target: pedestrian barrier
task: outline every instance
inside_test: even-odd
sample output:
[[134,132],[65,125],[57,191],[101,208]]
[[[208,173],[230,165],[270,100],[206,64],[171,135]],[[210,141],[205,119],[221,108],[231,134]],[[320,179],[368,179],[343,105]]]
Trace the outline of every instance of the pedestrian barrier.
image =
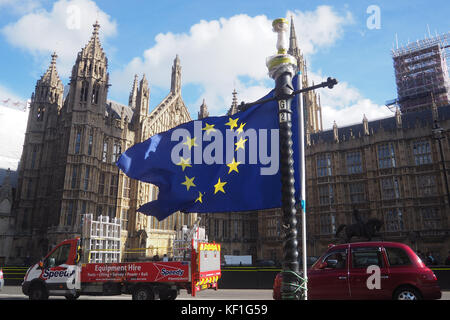
[[0,265],[0,267],[3,271],[3,275],[5,283],[5,285],[20,285],[22,282],[27,271],[28,267],[18,267],[14,266],[8,267],[1,267]]
[[[281,270],[281,268],[267,267],[222,267],[221,274],[221,278],[217,280],[219,288],[224,289],[272,289],[275,277]],[[9,267],[1,267],[3,270],[5,285],[21,285],[28,267],[19,267],[11,266]],[[432,268],[431,268],[435,274],[442,290],[450,290],[450,267],[441,267],[437,266]]]
[[[281,268],[267,267],[222,267],[221,276],[218,282],[219,288],[224,289],[272,289],[274,280],[276,275],[281,272]],[[445,266],[437,266],[432,268],[431,268],[437,277],[441,290],[450,290],[450,267]]]

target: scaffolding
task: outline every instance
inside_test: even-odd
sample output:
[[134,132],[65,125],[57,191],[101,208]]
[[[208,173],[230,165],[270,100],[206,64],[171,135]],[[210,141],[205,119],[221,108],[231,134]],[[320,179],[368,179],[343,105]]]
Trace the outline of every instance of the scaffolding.
[[184,224],[181,229],[177,231],[176,236],[173,242],[173,261],[184,261],[191,257],[186,256],[192,251],[192,246],[196,249],[198,241],[208,242],[208,238],[206,234],[205,228],[199,226],[201,218],[199,216],[196,221],[190,229]]
[[447,60],[449,53],[450,32],[414,42],[400,48],[392,50],[392,54],[394,65],[398,97],[395,101],[387,103],[387,105],[399,105],[401,112],[417,111],[422,110],[431,106],[433,102],[438,106],[448,104],[449,100],[450,84]]
[[83,261],[87,263],[117,263],[121,261],[121,226],[120,219],[116,218],[111,219],[111,222],[109,216],[99,216],[98,220],[94,220],[92,214],[83,214],[82,231],[82,241],[84,249],[83,254]]

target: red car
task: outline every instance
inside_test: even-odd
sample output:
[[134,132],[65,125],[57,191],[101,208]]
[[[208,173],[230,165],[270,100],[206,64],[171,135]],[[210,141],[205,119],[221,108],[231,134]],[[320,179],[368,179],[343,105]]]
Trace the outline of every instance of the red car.
[[[441,291],[434,273],[427,267],[410,247],[402,243],[390,242],[360,242],[355,243],[336,245],[331,245],[324,255],[320,257],[308,271],[308,299],[335,300],[348,300],[353,299],[364,300],[375,299],[379,300],[386,299],[402,300],[441,299]],[[280,290],[281,286],[281,273],[275,277],[273,289],[273,298],[277,300],[281,298]]]

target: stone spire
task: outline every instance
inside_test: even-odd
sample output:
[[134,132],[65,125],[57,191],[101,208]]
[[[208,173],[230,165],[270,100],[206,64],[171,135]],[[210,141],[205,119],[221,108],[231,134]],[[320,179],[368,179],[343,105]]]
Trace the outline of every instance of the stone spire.
[[363,125],[364,135],[369,135],[369,131],[368,120],[365,114],[364,113],[363,120]]
[[172,67],[171,87],[171,92],[174,93],[180,93],[181,91],[181,69],[180,60],[178,54],[177,54]]
[[239,111],[238,108],[237,93],[235,89],[234,89],[232,93],[233,97],[232,102],[232,104],[228,112],[227,111],[227,115],[232,115],[238,112]]
[[57,55],[55,51],[51,56],[51,61],[50,65],[45,73],[41,78],[39,82],[41,83],[39,84],[45,84],[50,86],[54,86],[59,84],[60,82],[62,86],[62,83],[56,69],[56,60],[58,56]]
[[93,33],[93,38],[97,38],[98,39],[100,24],[99,26],[98,19],[93,26],[94,28],[92,35]]
[[298,47],[296,34],[294,24],[293,16],[291,16],[290,34],[289,43],[289,48],[288,53],[294,56],[297,56],[299,52],[299,48]]
[[133,108],[133,110],[136,106],[136,101],[138,90],[138,76],[136,73],[135,76],[131,92],[130,91],[129,102],[129,107]]
[[70,78],[70,89],[64,105],[70,111],[80,103],[83,107],[99,114],[104,115],[107,102],[107,94],[109,86],[108,60],[99,40],[99,32],[100,26],[97,20],[93,26],[93,30],[91,38],[85,46],[78,53],[75,63],[72,68],[72,74]]
[[148,81],[145,74],[143,74],[143,76],[140,82],[139,83],[139,87],[137,91],[136,108],[135,115],[138,116],[139,121],[137,122],[139,123],[148,115],[149,107],[150,91],[148,83]]
[[99,32],[100,26],[97,20],[93,25],[93,30],[91,38],[82,51],[78,53],[78,58],[82,57],[85,58],[89,57],[90,58],[95,58],[93,57],[100,59],[105,60],[105,64],[107,64],[107,61],[106,56],[101,45],[99,37]]
[[208,107],[207,106],[205,102],[205,99],[203,99],[203,102],[201,106],[200,107],[200,111],[198,113],[198,118],[199,120],[202,119],[209,117]]
[[339,142],[338,128],[336,122],[337,121],[334,121],[333,126],[333,130],[334,140],[335,142]]
[[[37,82],[36,84],[35,91],[32,97],[32,102],[47,103],[53,104],[54,103],[61,103],[63,94],[64,87],[62,82],[57,72],[56,67],[56,60],[57,56],[56,53],[53,53],[50,65],[47,70]],[[45,107],[39,104],[38,108],[44,110],[45,110]],[[39,111],[38,114],[42,114]]]
[[140,90],[147,90],[148,88],[148,80],[146,78],[145,72],[140,82]]
[[90,51],[94,57],[97,51],[102,51],[102,50],[99,37],[99,32],[100,26],[97,20],[93,25],[93,30],[91,38],[87,45],[85,49],[90,49],[87,51]]

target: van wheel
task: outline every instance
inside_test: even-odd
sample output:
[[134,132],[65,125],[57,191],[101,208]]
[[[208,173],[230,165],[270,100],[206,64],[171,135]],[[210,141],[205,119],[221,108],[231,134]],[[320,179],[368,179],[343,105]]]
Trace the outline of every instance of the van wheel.
[[420,292],[416,289],[412,287],[406,286],[402,287],[401,287],[395,291],[394,296],[394,300],[418,300],[422,299]]
[[68,300],[75,300],[79,298],[80,294],[78,293],[76,294],[65,295],[65,298]]
[[132,296],[132,300],[155,300],[153,291],[150,287],[140,286],[141,287],[137,287],[133,292]]
[[38,283],[31,286],[29,294],[29,299],[32,300],[47,300],[49,296],[47,291],[45,287],[41,284]]

